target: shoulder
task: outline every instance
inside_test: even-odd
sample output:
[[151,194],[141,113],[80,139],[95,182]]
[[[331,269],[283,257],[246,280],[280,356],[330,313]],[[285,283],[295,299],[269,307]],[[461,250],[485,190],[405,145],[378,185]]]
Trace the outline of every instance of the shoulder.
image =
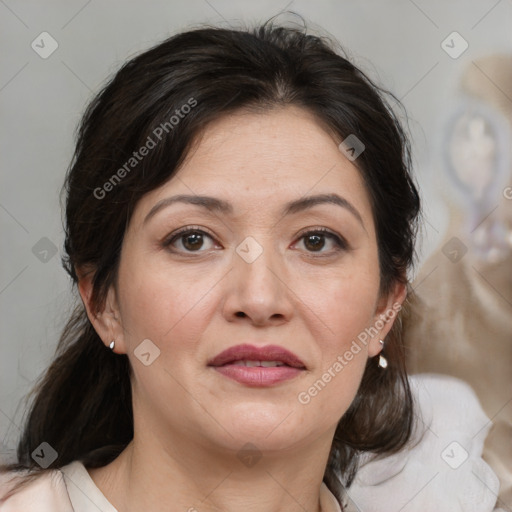
[[[50,470],[39,474],[28,471],[16,472],[0,473],[0,512],[18,512],[22,510],[26,512],[71,512],[73,509],[71,505],[62,472],[59,470]],[[23,485],[15,490],[16,485],[23,482]]]

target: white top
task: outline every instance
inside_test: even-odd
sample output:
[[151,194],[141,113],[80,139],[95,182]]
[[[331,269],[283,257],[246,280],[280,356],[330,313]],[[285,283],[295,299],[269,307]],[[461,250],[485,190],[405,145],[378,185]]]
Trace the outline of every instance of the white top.
[[[68,465],[48,472],[29,484],[4,502],[0,502],[0,512],[118,512],[116,508],[110,503],[95,484],[84,465],[79,461],[74,461]],[[320,492],[320,502],[322,512],[342,512],[337,501],[326,485],[322,482]],[[2,474],[0,478],[0,499],[10,488],[14,482],[11,474]]]
[[408,377],[416,407],[416,420],[409,448],[378,460],[367,454],[348,492],[351,501],[347,511],[382,512],[398,511],[405,512],[505,512],[496,507],[500,485],[498,477],[482,457],[484,441],[493,423],[485,414],[473,389],[465,382],[454,377],[435,374],[421,374]]

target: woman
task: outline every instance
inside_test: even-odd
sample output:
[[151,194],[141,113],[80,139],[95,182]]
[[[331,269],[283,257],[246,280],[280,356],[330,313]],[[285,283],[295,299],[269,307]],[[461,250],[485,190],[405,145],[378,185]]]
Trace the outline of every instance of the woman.
[[75,155],[66,179],[66,232],[64,265],[82,297],[60,340],[57,356],[39,385],[18,448],[19,463],[5,469],[31,471],[19,481],[11,478],[4,488],[2,510],[67,510],[150,511],[173,510],[327,511],[344,509],[345,489],[351,485],[361,453],[390,454],[403,448],[411,434],[413,412],[397,318],[407,293],[407,273],[413,259],[419,197],[410,173],[409,145],[399,123],[376,86],[337,51],[329,40],[268,23],[253,30],[202,28],[178,34],[126,63],[88,107],[79,129]]

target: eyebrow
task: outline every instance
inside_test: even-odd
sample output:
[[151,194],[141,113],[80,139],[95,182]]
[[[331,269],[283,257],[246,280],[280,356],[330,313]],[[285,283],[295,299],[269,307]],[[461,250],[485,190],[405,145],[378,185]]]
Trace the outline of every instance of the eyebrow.
[[[209,196],[193,195],[187,195],[183,194],[165,198],[155,204],[144,219],[143,224],[145,224],[160,211],[175,203],[181,203],[190,204],[202,207],[209,210],[227,214],[233,214],[233,206],[228,202],[224,200]],[[336,194],[321,194],[305,197],[286,203],[282,211],[283,216],[297,213],[321,204],[332,204],[340,206],[350,212],[360,223],[364,228],[364,224],[361,216],[357,209],[346,199]]]

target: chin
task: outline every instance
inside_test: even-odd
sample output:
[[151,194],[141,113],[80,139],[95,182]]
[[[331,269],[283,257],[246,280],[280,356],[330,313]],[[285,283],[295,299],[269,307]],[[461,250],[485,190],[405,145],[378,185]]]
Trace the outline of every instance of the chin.
[[236,413],[225,424],[229,424],[232,426],[226,429],[233,435],[231,442],[235,439],[242,445],[248,442],[253,443],[261,449],[275,450],[279,450],[295,444],[301,436],[301,431],[304,430],[304,435],[307,435],[306,426],[302,419],[292,407],[286,408],[274,406],[275,407],[269,407],[250,405],[242,410],[238,409]]

